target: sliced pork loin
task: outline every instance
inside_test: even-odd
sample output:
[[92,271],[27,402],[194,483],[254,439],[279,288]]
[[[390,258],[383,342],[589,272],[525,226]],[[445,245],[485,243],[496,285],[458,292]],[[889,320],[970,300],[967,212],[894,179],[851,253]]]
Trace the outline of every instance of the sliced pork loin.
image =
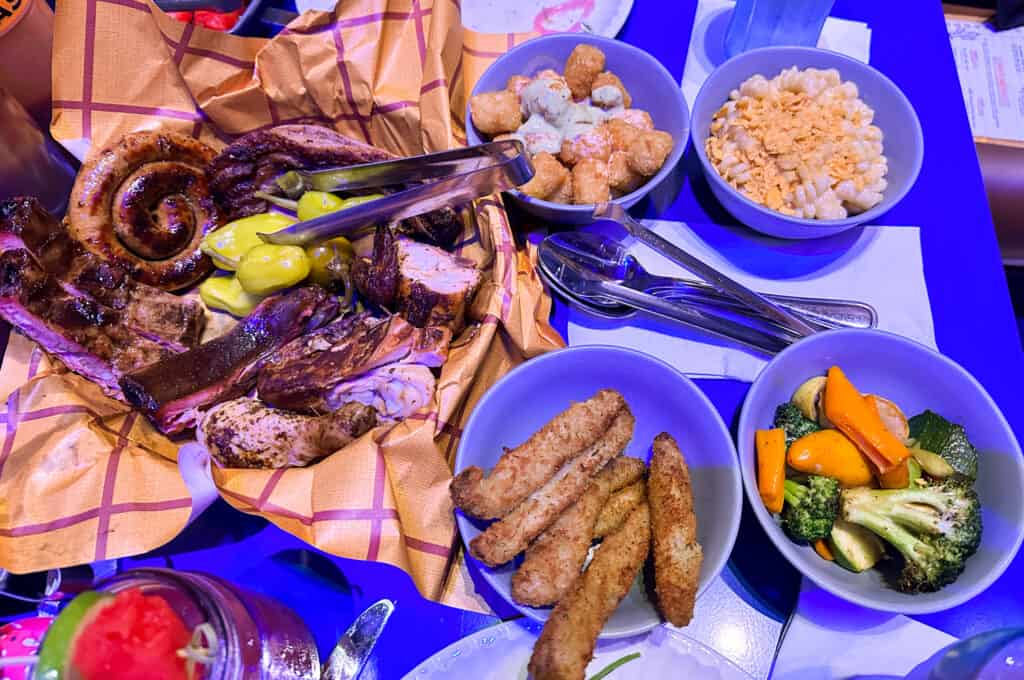
[[118,380],[126,373],[163,360],[173,355],[174,351],[135,332],[124,323],[121,313],[104,305],[89,297],[70,294],[56,278],[43,270],[28,251],[21,249],[11,249],[0,253],[0,316],[61,361],[71,370],[96,383],[108,396],[124,399]]
[[93,255],[72,238],[65,225],[49,214],[35,198],[23,197],[0,202],[0,251],[21,250],[27,252],[41,269],[57,279],[71,296],[90,296],[97,302],[120,313],[121,322],[137,334],[178,351],[183,351],[198,344],[205,320],[203,307],[198,301],[172,294],[136,281],[130,277],[127,270]]
[[[269,208],[268,203],[254,194],[258,191],[270,194],[282,194],[275,180],[289,170],[311,170],[375,162],[396,158],[390,152],[347,137],[329,128],[313,124],[292,124],[247,133],[225,148],[213,161],[208,169],[211,187],[220,209],[230,219],[264,212]],[[463,225],[455,209],[445,207],[427,214],[403,220],[399,228],[445,247],[450,247],[461,232]],[[392,187],[373,190],[386,192],[403,188]]]
[[[336,394],[341,383],[380,368],[398,365],[418,364],[430,374],[428,367],[438,367],[445,361],[451,334],[447,328],[438,327],[416,328],[399,316],[376,318],[365,312],[347,317],[287,345],[268,360],[260,372],[258,380],[258,396],[266,403],[281,408],[316,413],[338,409],[345,401]],[[433,393],[433,379],[431,375],[430,395]]]
[[291,289],[268,297],[228,333],[181,354],[176,355],[122,378],[121,386],[129,402],[147,414],[157,427],[165,433],[179,432],[195,425],[198,412],[216,404],[245,394],[254,386],[258,372],[271,354],[299,336],[321,327],[338,315],[338,300],[318,286]]
[[395,234],[389,227],[378,227],[375,236],[372,259],[360,259],[354,264],[353,277],[359,292],[368,300],[403,316],[415,326],[446,326],[456,333],[464,327],[466,310],[482,280],[481,273],[470,260],[458,257],[442,249]]
[[329,414],[316,416],[304,415],[267,406],[258,400],[246,396],[216,405],[202,415],[197,426],[197,438],[220,466],[234,468],[277,468],[306,465],[338,450],[374,427],[377,421],[375,409],[354,401]]

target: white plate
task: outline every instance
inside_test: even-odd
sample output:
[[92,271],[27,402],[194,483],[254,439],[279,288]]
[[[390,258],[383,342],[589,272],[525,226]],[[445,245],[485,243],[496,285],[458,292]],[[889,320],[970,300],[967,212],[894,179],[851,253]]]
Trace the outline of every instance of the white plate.
[[[647,634],[618,640],[602,640],[597,645],[594,658],[586,669],[586,677],[590,677],[621,657],[636,652],[641,656],[624,664],[607,676],[609,680],[626,680],[630,678],[691,678],[703,680],[751,680],[751,676],[714,650],[666,626],[658,626]],[[471,678],[475,680],[526,680],[527,666],[541,628],[540,624],[524,619],[505,623],[479,631],[450,645],[422,663],[405,676],[405,680],[425,680],[459,678]]]
[[463,24],[473,30],[486,33],[531,32],[547,33],[558,32],[579,32],[588,29],[591,33],[613,38],[623,26],[632,8],[633,0],[463,0],[461,7]]

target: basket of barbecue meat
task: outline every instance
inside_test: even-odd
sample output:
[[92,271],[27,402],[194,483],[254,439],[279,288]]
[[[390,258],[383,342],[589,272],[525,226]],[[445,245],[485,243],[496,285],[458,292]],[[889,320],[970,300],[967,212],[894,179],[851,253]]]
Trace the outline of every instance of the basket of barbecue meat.
[[[271,244],[266,238],[323,217],[353,215],[436,180],[345,188],[287,187],[286,178],[354,166],[375,167],[401,157],[455,148],[462,89],[457,7],[434,8],[422,61],[415,33],[387,33],[371,53],[348,53],[332,39],[354,12],[388,12],[388,1],[306,15],[273,41],[250,41],[197,30],[181,61],[143,57],[138,73],[117,74],[118,87],[111,90],[112,66],[157,36],[173,55],[177,28],[158,12],[110,5],[119,34],[89,33],[94,98],[130,91],[140,101],[129,116],[114,105],[73,104],[82,87],[55,83],[54,135],[74,151],[91,140],[64,219],[53,218],[30,196],[0,204],[0,316],[14,327],[0,371],[0,388],[7,397],[5,441],[0,452],[0,567],[30,571],[143,552],[174,538],[188,521],[193,501],[175,463],[180,451],[209,458],[211,478],[222,498],[242,512],[258,514],[328,553],[393,563],[408,571],[426,596],[445,597],[455,537],[448,486],[460,425],[486,388],[524,359],[562,343],[545,321],[550,308],[525,245],[518,245],[497,195],[349,227],[344,236],[298,245]],[[59,9],[56,53],[72,63],[83,63],[82,48],[66,39],[77,9]],[[302,98],[291,94],[299,72],[320,74]],[[173,115],[183,86],[190,93],[195,118]],[[342,116],[333,111],[343,91],[358,112]],[[301,122],[277,125],[285,110]],[[236,62],[247,51],[258,67]],[[203,67],[213,53],[218,68]]]

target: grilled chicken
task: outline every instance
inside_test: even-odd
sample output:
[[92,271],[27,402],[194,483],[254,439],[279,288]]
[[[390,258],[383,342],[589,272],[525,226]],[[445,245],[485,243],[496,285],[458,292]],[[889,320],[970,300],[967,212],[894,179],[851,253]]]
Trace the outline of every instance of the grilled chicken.
[[334,412],[319,416],[309,416],[270,407],[255,399],[244,397],[217,404],[202,416],[197,427],[197,438],[220,466],[232,468],[277,468],[306,465],[338,450],[371,429],[376,423],[376,414],[373,408],[359,403],[350,403]]
[[[390,385],[394,391],[402,380],[426,388],[427,379],[422,375],[400,374],[388,380],[383,372],[369,376],[377,368],[416,364],[425,367],[438,367],[444,362],[451,335],[448,329],[436,327],[416,328],[397,315],[377,320],[365,312],[347,317],[292,342],[273,355],[261,370],[258,379],[258,395],[264,402],[277,407],[313,413],[320,413],[337,408],[348,400],[342,396],[347,389],[362,393],[368,385]],[[364,375],[368,376],[361,386],[346,386],[342,384]],[[381,409],[381,417],[385,418],[396,409]],[[429,394],[433,393],[433,378],[431,374],[429,381]],[[363,401],[370,404],[374,400],[367,397]],[[395,401],[390,396],[382,401]],[[409,395],[401,399],[408,402]]]
[[377,412],[379,422],[390,423],[401,421],[429,405],[433,397],[436,381],[430,369],[422,364],[389,364],[349,380],[338,383],[325,396],[325,403],[328,408],[337,408],[342,404],[357,402],[371,406]]
[[391,229],[381,226],[375,234],[372,260],[360,259],[355,263],[353,275],[357,288],[364,297],[376,304],[400,314],[415,326],[448,326],[455,334],[464,327],[466,309],[482,280],[481,274],[471,261],[457,257],[440,248],[395,235]]

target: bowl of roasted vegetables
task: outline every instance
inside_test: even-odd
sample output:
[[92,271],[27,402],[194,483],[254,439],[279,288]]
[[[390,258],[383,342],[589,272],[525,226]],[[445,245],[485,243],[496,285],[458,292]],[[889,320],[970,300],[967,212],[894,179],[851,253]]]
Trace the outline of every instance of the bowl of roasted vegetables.
[[806,576],[835,595],[869,608],[906,613],[929,613],[959,605],[983,591],[1003,573],[1020,546],[1024,532],[1024,466],[1019,445],[996,403],[967,371],[948,358],[913,341],[881,331],[857,329],[826,332],[807,338],[779,354],[758,377],[744,402],[738,430],[741,467],[747,497],[762,526],[785,557]]

